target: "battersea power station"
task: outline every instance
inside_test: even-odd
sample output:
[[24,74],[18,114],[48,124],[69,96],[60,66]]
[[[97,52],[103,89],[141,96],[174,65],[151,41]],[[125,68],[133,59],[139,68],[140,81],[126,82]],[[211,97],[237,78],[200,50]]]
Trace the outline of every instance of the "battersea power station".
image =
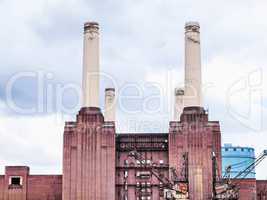
[[0,200],[169,200],[267,200],[267,181],[257,180],[253,177],[246,177],[265,158],[267,151],[262,152],[262,154],[231,178],[231,164],[226,169],[222,169],[221,134],[219,121],[209,119],[208,112],[203,108],[202,97],[202,91],[200,37],[200,25],[196,22],[189,22],[185,24],[185,67],[184,88],[175,89],[175,115],[174,120],[169,122],[169,131],[165,133],[117,133],[115,123],[116,107],[115,88],[105,88],[105,114],[101,110],[99,105],[100,59],[99,50],[100,30],[97,22],[86,22],[84,26],[83,77],[82,83],[83,93],[83,105],[78,113],[75,121],[69,121],[65,123],[64,133],[63,160],[63,175],[31,175],[29,167],[25,166],[6,166],[4,175],[0,175]]

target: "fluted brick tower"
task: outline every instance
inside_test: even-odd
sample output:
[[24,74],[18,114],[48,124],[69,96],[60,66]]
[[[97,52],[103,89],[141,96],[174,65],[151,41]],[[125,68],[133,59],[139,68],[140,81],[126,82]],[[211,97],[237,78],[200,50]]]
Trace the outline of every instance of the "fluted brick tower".
[[216,154],[218,162],[218,170],[220,175],[221,169],[221,139],[220,126],[218,121],[208,121],[208,115],[202,107],[186,107],[183,111],[180,121],[170,122],[169,137],[169,165],[173,167],[178,171],[181,171],[183,155],[188,155],[188,170],[189,192],[190,199],[199,200],[207,200],[211,199],[212,191],[212,152]]
[[64,135],[63,166],[63,200],[115,200],[115,126],[114,122],[105,122],[104,117],[101,111],[98,107],[99,103],[99,49],[99,28],[97,23],[93,22],[87,22],[84,27],[84,48],[83,81],[83,106],[77,116],[76,122],[66,122],[65,126]]

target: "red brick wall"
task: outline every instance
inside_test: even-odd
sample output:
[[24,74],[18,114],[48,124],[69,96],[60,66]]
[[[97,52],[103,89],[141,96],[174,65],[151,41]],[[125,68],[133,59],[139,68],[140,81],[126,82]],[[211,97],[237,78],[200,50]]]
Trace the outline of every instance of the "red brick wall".
[[239,200],[256,200],[256,179],[245,179],[239,180],[241,179],[235,179],[237,180],[232,180],[234,184],[236,184],[239,189]]
[[181,117],[181,121],[177,122],[170,122],[169,139],[169,158],[170,166],[176,168],[177,172],[181,171],[182,156],[184,153],[188,153],[189,178],[189,191],[190,199],[206,200],[211,199],[212,189],[212,152],[215,152],[217,158],[219,175],[221,172],[221,138],[220,127],[219,122],[214,122],[208,121],[208,115],[203,108],[199,107],[188,107],[185,108]]
[[62,198],[62,175],[30,175],[28,178],[28,185],[27,200],[61,200]]
[[82,108],[77,116],[77,122],[66,122],[64,133],[63,166],[63,200],[105,200],[115,200],[115,124],[113,123],[104,122],[104,118],[99,108]]
[[256,181],[257,193],[257,200],[267,200],[267,180],[258,180]]
[[[4,200],[10,200],[8,199],[17,200],[27,200],[27,181],[29,173],[29,167],[25,166],[7,166],[6,168],[5,166],[5,171],[4,190]],[[13,176],[20,176],[22,179],[22,186],[10,186],[9,183],[10,177],[12,177]]]
[[4,198],[4,177],[5,179],[4,175],[0,175],[0,200],[3,200]]
[[[25,166],[8,166],[5,171],[5,175],[0,176],[0,200],[62,200],[62,175],[29,175],[29,168]],[[18,176],[22,177],[22,186],[13,186],[9,185],[9,180],[11,176]]]

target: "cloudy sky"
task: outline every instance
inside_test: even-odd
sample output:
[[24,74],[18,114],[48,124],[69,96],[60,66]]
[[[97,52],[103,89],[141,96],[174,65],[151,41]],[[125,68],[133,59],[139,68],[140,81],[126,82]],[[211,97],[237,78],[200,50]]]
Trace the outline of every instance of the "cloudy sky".
[[[101,81],[101,105],[103,105],[104,87],[115,87],[119,96],[139,96],[139,98],[129,100],[121,99],[117,109],[117,132],[168,132],[168,122],[173,117],[173,92],[175,87],[183,86],[184,62],[184,25],[186,21],[199,21],[201,26],[202,63],[205,103],[205,108],[209,110],[210,120],[220,120],[223,142],[238,145],[254,147],[258,155],[267,145],[267,127],[265,122],[267,118],[267,65],[266,59],[267,45],[266,0],[250,0],[220,1],[206,0],[202,1],[184,0],[101,0],[28,0],[24,1],[14,0],[0,0],[0,70],[0,173],[4,173],[4,165],[30,165],[32,173],[61,173],[62,147],[62,138],[64,121],[74,119],[79,107],[79,90],[81,82],[83,25],[85,21],[98,21],[101,29],[101,71],[104,75]],[[258,168],[257,178],[267,178],[266,172],[267,160]]]

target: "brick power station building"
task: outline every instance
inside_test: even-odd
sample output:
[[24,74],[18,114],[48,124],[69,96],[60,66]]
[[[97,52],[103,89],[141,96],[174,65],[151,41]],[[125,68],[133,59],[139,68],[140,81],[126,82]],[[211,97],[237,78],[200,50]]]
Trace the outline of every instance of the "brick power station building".
[[[185,30],[185,85],[183,89],[177,89],[175,93],[175,120],[169,122],[169,133],[141,134],[132,133],[122,134],[116,133],[115,122],[115,89],[109,87],[105,91],[105,111],[104,115],[99,107],[99,27],[97,23],[89,22],[84,25],[83,88],[83,106],[77,115],[76,121],[66,122],[64,133],[63,168],[63,175],[30,175],[28,166],[10,166],[6,167],[5,175],[0,176],[0,200],[152,200],[175,199],[208,200],[212,199],[214,181],[221,176],[221,136],[220,125],[218,121],[211,121],[202,105],[201,85],[200,26],[195,22],[186,23]],[[240,186],[240,200],[267,199],[267,182],[252,179],[232,180]],[[96,75],[90,77],[92,73]]]

